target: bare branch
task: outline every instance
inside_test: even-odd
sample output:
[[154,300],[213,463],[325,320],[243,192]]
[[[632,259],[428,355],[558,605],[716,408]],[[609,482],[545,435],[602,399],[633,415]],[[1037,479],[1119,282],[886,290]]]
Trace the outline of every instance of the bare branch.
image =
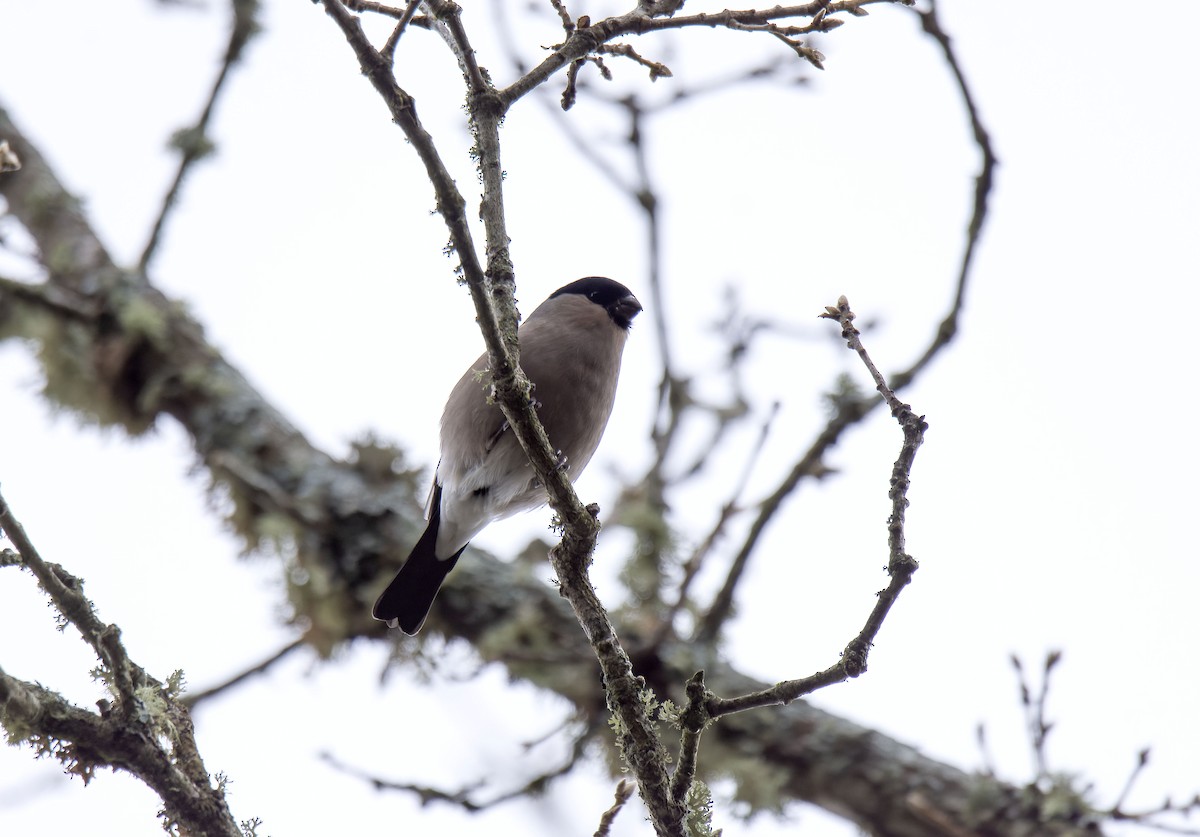
[[708,695],[704,683],[704,671],[698,671],[688,682],[686,689],[688,704],[680,717],[680,725],[682,733],[678,764],[672,776],[670,790],[672,797],[680,804],[685,804],[695,776],[700,741],[702,733],[711,720],[705,709],[705,702]]
[[823,461],[823,456],[845,430],[862,419],[870,408],[870,403],[857,399],[843,402],[838,411],[775,491],[763,501],[742,545],[733,560],[724,583],[700,621],[695,638],[699,643],[710,644],[715,642],[721,628],[732,613],[735,592],[759,540],[769,523],[788,497],[805,477],[820,478],[827,474],[828,470]]
[[399,41],[423,0],[409,0],[394,29],[381,51],[381,53],[390,64],[394,65],[394,57]]
[[[1196,794],[1190,799],[1178,804],[1168,797],[1160,806],[1140,811],[1125,811],[1118,805],[1104,815],[1116,822],[1129,822],[1167,834],[1188,835],[1192,837],[1200,834],[1200,828],[1179,825],[1163,820],[1167,816],[1187,818],[1200,809],[1200,794]],[[1135,777],[1145,763],[1139,760],[1139,765],[1135,768],[1134,773]]]
[[478,259],[472,235],[465,216],[465,201],[438,152],[432,137],[418,119],[415,100],[395,82],[390,62],[370,44],[357,18],[350,14],[339,0],[321,0],[326,12],[339,26],[355,54],[361,68],[383,100],[393,120],[403,131],[424,165],[437,199],[437,207],[449,230],[453,252],[458,256],[464,276],[472,290],[472,296],[482,320],[481,325],[490,349],[492,342],[501,343],[499,324],[487,305],[482,303],[482,288],[484,284],[484,271]]
[[474,96],[486,95],[490,90],[490,85],[485,79],[476,59],[475,51],[471,46],[461,20],[461,8],[451,0],[425,0],[425,4],[431,15],[435,24],[433,28],[441,34],[455,56]]
[[412,783],[394,781],[375,776],[345,764],[329,753],[320,754],[321,759],[339,771],[358,778],[369,783],[377,790],[398,791],[415,794],[424,805],[434,802],[441,802],[457,806],[470,813],[479,812],[515,799],[543,793],[555,780],[569,773],[585,755],[587,747],[593,738],[590,726],[574,739],[570,755],[560,766],[533,777],[521,785],[484,800],[475,799],[476,794],[488,784],[487,780],[481,779],[454,791]]
[[[351,11],[375,13],[398,20],[403,19],[406,15],[407,7],[403,8],[388,5],[370,0],[342,0],[343,5]],[[432,28],[430,19],[422,15],[414,15],[409,20],[409,25],[427,29]]]
[[[866,14],[861,7],[876,2],[913,4],[913,0],[844,0],[840,2],[817,1],[797,6],[778,6],[763,10],[750,9],[672,16],[681,4],[676,2],[642,4],[628,13],[594,22],[581,20],[549,57],[499,93],[506,106],[532,91],[561,69],[595,52],[613,39],[629,35],[643,35],[649,32],[694,27],[740,29],[764,27],[774,21],[802,17],[818,21],[810,31],[827,31],[840,25],[841,21],[828,16],[843,12],[855,15]],[[787,36],[765,29],[771,34],[782,38],[802,57],[820,67],[820,54],[791,40]]]
[[191,127],[176,132],[171,143],[181,154],[180,164],[174,179],[165,196],[159,213],[138,263],[138,272],[144,276],[159,244],[171,210],[175,207],[185,178],[192,165],[212,153],[214,147],[205,133],[220,95],[233,67],[242,58],[246,45],[260,30],[257,18],[259,7],[257,0],[231,0],[232,12],[232,24],[229,38],[220,68],[198,121]]
[[579,72],[584,65],[585,61],[581,59],[571,63],[567,71],[567,76],[566,83],[560,98],[561,109],[564,111],[570,110],[576,102],[577,94],[577,81]]
[[627,44],[603,44],[597,50],[604,54],[609,54],[623,56],[648,69],[650,81],[655,81],[660,78],[673,76],[672,71],[664,64],[646,58],[641,55],[631,46]]
[[76,628],[102,662],[101,677],[110,690],[114,700],[99,700],[99,715],[80,709],[41,685],[17,679],[0,669],[0,715],[12,743],[28,743],[41,755],[52,754],[72,773],[88,781],[100,767],[131,772],[158,794],[163,801],[166,824],[183,826],[190,833],[244,837],[225,802],[223,782],[213,787],[197,748],[190,715],[177,697],[183,678],[178,672],[165,685],[151,677],[128,657],[116,626],[103,623],[83,593],[82,582],[60,566],[44,561],[4,498],[0,494],[0,527],[17,549],[22,564],[34,574],[62,617]]
[[551,6],[559,17],[565,33],[569,36],[573,32],[576,27],[562,0],[550,0]]
[[829,685],[859,676],[866,671],[869,651],[890,609],[917,569],[917,562],[905,552],[904,525],[911,468],[927,426],[923,418],[915,415],[909,406],[900,402],[868,355],[853,324],[854,314],[843,296],[836,307],[829,307],[822,316],[838,320],[847,343],[859,356],[876,382],[877,388],[901,427],[904,439],[899,457],[893,467],[888,496],[892,501],[892,513],[888,521],[889,562],[886,569],[891,577],[889,586],[877,594],[877,600],[862,630],[847,646],[838,662],[825,670],[809,677],[781,682],[768,689],[730,699],[709,696],[704,709],[713,718],[733,712],[780,703],[784,704]]
[[44,562],[0,493],[0,529],[15,546],[24,566],[33,573],[64,619],[78,629],[81,635],[107,669],[112,679],[112,685],[122,699],[135,700],[135,692],[142,682],[142,672],[128,660],[119,641],[119,630],[99,620],[90,603],[82,594],[81,581],[56,564]]
[[997,772],[995,766],[995,762],[988,745],[986,728],[982,722],[976,725],[976,741],[979,748],[981,761],[983,765],[984,772],[989,778],[997,778]]
[[603,814],[598,828],[592,837],[608,837],[611,831],[611,827],[616,816],[632,796],[635,788],[633,784],[622,779],[618,784],[614,794],[615,798],[614,804]]
[[968,223],[966,240],[960,265],[954,300],[948,313],[939,326],[934,339],[920,358],[908,369],[891,375],[896,390],[907,386],[955,336],[958,326],[958,319],[964,306],[968,278],[975,254],[988,213],[989,199],[998,162],[987,130],[982,121],[979,110],[948,36],[942,28],[936,12],[936,0],[931,0],[928,10],[917,12],[924,30],[939,45],[946,63],[955,79],[971,125],[973,136],[981,154],[981,169],[975,180],[972,215]]
[[1022,706],[1025,713],[1026,726],[1035,766],[1035,783],[1050,779],[1049,761],[1046,749],[1049,735],[1053,728],[1053,723],[1047,720],[1046,709],[1048,700],[1051,674],[1053,670],[1061,660],[1061,651],[1052,651],[1047,653],[1043,667],[1041,685],[1036,695],[1025,675],[1020,659],[1014,654],[1009,658],[1018,677]]
[[190,709],[202,702],[218,695],[244,682],[257,675],[264,673],[293,652],[307,645],[306,641],[302,638],[297,638],[255,665],[242,671],[218,684],[198,692],[185,694],[181,702]]
[[729,498],[719,511],[717,518],[708,534],[693,551],[682,567],[682,576],[676,592],[676,598],[661,621],[655,635],[649,643],[649,647],[657,647],[674,627],[676,617],[690,601],[689,594],[691,584],[703,566],[704,562],[724,533],[725,527],[736,514],[742,511],[740,500],[769,435],[771,425],[778,413],[780,403],[775,401],[768,416],[763,422],[755,446],[747,457],[741,474]]
[[412,98],[397,85],[387,61],[369,44],[357,21],[335,0],[323,0],[327,13],[337,22],[354,50],[363,69],[387,103],[392,114],[422,158],[439,197],[439,207],[460,257],[487,347],[493,395],[547,493],[562,527],[562,542],[549,553],[563,594],[571,605],[599,661],[610,706],[619,722],[618,740],[623,754],[638,778],[639,788],[659,835],[681,834],[684,809],[667,795],[667,758],[651,717],[643,709],[644,685],[638,679],[586,574],[599,528],[597,506],[582,507],[533,409],[529,382],[519,367],[514,277],[504,220],[498,131],[505,105],[473,62],[473,51],[461,26],[458,7],[449,3],[430,4],[431,11],[440,17],[464,65],[470,92],[468,106],[484,187],[482,211],[487,247],[487,275],[480,270],[462,211],[464,200],[445,171],[432,140],[417,119]]
[[1139,753],[1133,769],[1126,781],[1126,783],[1113,806],[1113,811],[1118,811],[1122,809],[1132,791],[1137,780],[1148,764],[1150,756],[1150,748],[1144,748]]

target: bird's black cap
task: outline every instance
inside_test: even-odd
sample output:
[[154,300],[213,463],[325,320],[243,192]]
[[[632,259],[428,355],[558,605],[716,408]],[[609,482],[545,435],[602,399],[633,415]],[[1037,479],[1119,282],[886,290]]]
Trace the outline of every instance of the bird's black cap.
[[583,278],[562,287],[551,294],[550,299],[568,294],[578,294],[603,307],[618,326],[627,329],[631,326],[632,320],[642,309],[641,304],[627,287],[609,278],[592,276]]

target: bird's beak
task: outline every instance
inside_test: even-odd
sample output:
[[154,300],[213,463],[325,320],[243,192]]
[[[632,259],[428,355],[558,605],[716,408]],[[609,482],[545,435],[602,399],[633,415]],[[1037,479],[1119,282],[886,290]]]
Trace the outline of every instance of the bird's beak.
[[636,315],[643,310],[643,306],[634,295],[630,294],[619,299],[611,305],[610,312],[614,320],[628,328]]

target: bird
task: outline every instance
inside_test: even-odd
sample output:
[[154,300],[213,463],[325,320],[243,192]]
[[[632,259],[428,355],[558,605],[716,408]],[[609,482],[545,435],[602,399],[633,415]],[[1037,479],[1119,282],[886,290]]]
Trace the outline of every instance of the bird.
[[[371,616],[412,636],[420,630],[444,581],[470,541],[491,522],[546,504],[548,497],[499,407],[490,399],[491,383],[486,352],[466,371],[450,392],[440,422],[440,455],[426,509],[427,526],[402,567],[374,604]],[[644,308],[629,288],[609,278],[593,276],[580,279],[555,290],[519,327],[520,365],[531,382],[534,407],[569,478],[575,482],[595,453],[613,408],[623,351],[633,320]]]

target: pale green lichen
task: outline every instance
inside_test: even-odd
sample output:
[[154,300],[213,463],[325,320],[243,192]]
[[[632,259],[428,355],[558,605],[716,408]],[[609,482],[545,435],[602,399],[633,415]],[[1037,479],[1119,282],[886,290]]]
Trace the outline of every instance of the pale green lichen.
[[169,316],[159,307],[140,295],[134,294],[123,300],[116,313],[118,321],[124,331],[131,337],[144,337],[153,345],[161,347],[165,344],[170,328]]
[[713,798],[710,790],[704,782],[697,779],[692,782],[685,799],[686,813],[684,820],[684,828],[688,837],[721,837],[722,833],[721,829],[714,830],[712,826],[713,804]]

